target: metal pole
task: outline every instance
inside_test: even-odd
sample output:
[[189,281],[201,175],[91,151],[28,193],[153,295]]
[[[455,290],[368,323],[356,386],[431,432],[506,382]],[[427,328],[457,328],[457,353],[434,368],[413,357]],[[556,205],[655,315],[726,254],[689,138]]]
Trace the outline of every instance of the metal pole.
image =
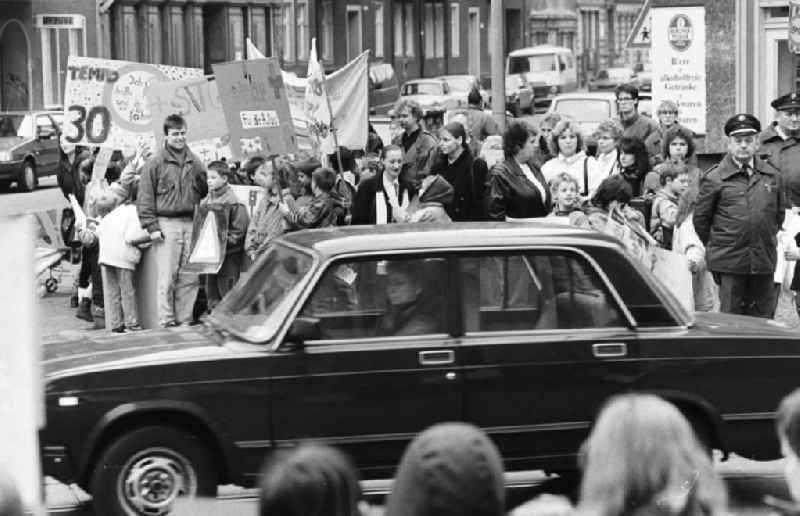
[[491,0],[490,22],[492,28],[491,35],[492,39],[489,43],[492,50],[491,59],[492,95],[492,113],[501,131],[505,131],[505,100],[504,39],[505,29],[504,25],[503,0]]

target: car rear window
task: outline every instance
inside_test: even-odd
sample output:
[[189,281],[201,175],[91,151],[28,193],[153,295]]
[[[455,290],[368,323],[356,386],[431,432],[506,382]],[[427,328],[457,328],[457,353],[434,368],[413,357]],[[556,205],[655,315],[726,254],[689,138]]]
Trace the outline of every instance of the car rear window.
[[594,248],[588,251],[601,267],[631,313],[639,327],[664,327],[677,326],[682,324],[673,314],[659,295],[628,260],[615,251],[603,248]]
[[601,99],[565,99],[558,100],[553,110],[562,115],[567,116],[580,121],[603,121],[611,118],[611,105],[610,101]]
[[547,72],[556,71],[556,61],[553,54],[542,54],[544,55],[524,56],[509,57],[509,74],[517,74],[529,72]]

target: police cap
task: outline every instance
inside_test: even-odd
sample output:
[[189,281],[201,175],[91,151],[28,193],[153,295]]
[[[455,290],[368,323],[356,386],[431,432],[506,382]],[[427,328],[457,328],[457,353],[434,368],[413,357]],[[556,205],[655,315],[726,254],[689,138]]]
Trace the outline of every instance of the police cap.
[[793,92],[784,95],[772,101],[771,105],[774,109],[778,111],[787,110],[800,110],[800,96],[797,92]]
[[727,136],[751,134],[759,133],[761,130],[761,125],[758,119],[752,115],[743,113],[732,116],[725,124],[724,131]]

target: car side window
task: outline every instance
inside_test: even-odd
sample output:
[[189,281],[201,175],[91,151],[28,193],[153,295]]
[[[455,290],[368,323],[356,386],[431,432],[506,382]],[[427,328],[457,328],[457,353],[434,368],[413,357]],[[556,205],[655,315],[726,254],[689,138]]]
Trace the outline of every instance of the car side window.
[[615,327],[623,325],[623,317],[604,287],[595,270],[579,255],[557,251],[547,252],[528,252],[479,255],[460,259],[463,319],[466,332],[484,332]]
[[447,268],[445,258],[422,258],[416,257],[411,259],[401,258],[375,260],[343,261],[336,262],[329,266],[321,277],[300,315],[320,319],[321,340],[330,340],[406,336],[444,333],[446,329],[446,295]]

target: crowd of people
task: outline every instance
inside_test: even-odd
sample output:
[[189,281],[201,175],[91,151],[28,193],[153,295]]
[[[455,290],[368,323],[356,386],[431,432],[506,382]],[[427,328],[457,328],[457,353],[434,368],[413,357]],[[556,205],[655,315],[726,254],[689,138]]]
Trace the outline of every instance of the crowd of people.
[[[106,171],[107,188],[87,188],[94,157],[65,143],[58,180],[65,194],[87,209],[88,223],[78,226],[75,239],[83,243],[83,263],[79,280],[78,316],[121,333],[141,329],[133,298],[133,272],[141,256],[140,248],[151,246],[158,262],[157,294],[158,322],[162,327],[194,324],[205,310],[211,310],[273,239],[286,232],[339,225],[511,220],[539,218],[615,234],[611,227],[626,225],[639,241],[684,255],[692,277],[694,309],[774,317],[781,298],[791,306],[786,319],[797,326],[793,270],[776,281],[777,257],[795,262],[800,256],[793,235],[783,227],[786,209],[800,201],[793,199],[800,175],[794,157],[800,136],[800,96],[791,93],[774,101],[778,120],[762,133],[759,121],[747,114],[734,115],[724,127],[730,145],[723,161],[705,173],[698,169],[694,134],[679,123],[676,103],[663,101],[657,111],[658,121],[638,113],[638,90],[630,84],[616,88],[619,117],[601,122],[591,134],[583,134],[579,122],[550,112],[535,128],[523,121],[512,121],[501,135],[493,118],[482,110],[479,91],[470,92],[470,108],[447,115],[445,123],[430,133],[419,104],[403,98],[392,109],[392,142],[385,144],[370,125],[366,150],[341,149],[329,157],[303,152],[289,156],[255,156],[240,164],[221,161],[204,164],[187,146],[187,123],[175,114],[164,121],[164,146],[152,153],[142,147],[133,158],[119,161]],[[217,274],[200,276],[180,272],[190,256],[199,207],[226,212],[227,234],[224,262]],[[230,183],[262,187],[264,195],[251,218],[230,189]],[[107,268],[105,289],[100,268]],[[197,303],[199,291],[204,292],[204,304]]]
[[[578,451],[581,482],[574,500],[560,495],[544,494],[516,507],[509,507],[505,489],[503,458],[489,436],[474,426],[463,423],[440,423],[419,433],[405,450],[395,475],[392,490],[385,503],[385,516],[502,516],[566,516],[575,514],[597,516],[646,515],[722,516],[729,513],[727,489],[715,470],[708,444],[698,438],[689,421],[672,403],[651,394],[626,394],[611,398],[601,410],[589,436]],[[315,444],[305,444],[293,450],[273,455],[266,462],[260,481],[260,515],[265,516],[364,516],[371,514],[369,505],[363,500],[357,469],[346,455],[335,448]],[[768,500],[776,514],[798,514],[800,495],[800,389],[782,399],[776,415],[777,438],[785,458],[785,476],[793,501]]]

